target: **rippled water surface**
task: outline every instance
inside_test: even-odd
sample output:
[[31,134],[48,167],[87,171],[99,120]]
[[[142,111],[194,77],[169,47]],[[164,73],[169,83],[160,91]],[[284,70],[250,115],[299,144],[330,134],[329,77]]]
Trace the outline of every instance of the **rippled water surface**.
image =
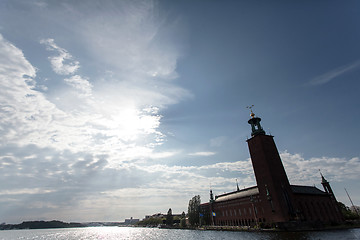
[[162,239],[171,240],[175,239],[198,240],[228,240],[236,239],[253,240],[257,239],[268,240],[273,240],[278,239],[283,240],[287,239],[292,240],[302,239],[320,240],[340,240],[345,239],[347,240],[360,239],[360,229],[356,229],[329,231],[307,232],[293,232],[283,233],[261,232],[232,232],[210,231],[180,230],[149,228],[108,227],[91,227],[87,228],[57,229],[23,230],[12,230],[0,231],[0,239],[19,239],[26,240],[30,239],[63,240],[75,240],[84,239],[88,240],[108,239],[112,240],[119,239],[124,239],[155,240]]

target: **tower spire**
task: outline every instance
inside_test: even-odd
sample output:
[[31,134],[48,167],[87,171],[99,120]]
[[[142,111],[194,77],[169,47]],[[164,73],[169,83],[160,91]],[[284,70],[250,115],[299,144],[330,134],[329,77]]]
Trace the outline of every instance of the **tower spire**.
[[328,183],[328,181],[326,180],[322,174],[320,169],[319,168],[319,172],[321,176],[321,183],[324,184]]
[[236,178],[237,191],[240,191],[238,183],[238,180]]
[[211,183],[210,184],[210,202],[213,202],[214,200],[214,196],[213,195]]

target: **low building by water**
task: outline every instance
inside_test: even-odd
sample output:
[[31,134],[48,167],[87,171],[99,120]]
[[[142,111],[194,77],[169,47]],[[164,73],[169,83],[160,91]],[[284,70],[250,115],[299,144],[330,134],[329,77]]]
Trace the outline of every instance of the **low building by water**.
[[134,225],[140,221],[140,219],[135,219],[132,217],[129,219],[125,219],[124,224],[127,225]]
[[330,224],[341,224],[344,220],[339,208],[334,194],[328,181],[321,174],[321,183],[325,191],[319,189],[314,186],[302,186],[290,184],[272,135],[267,135],[260,124],[261,118],[255,116],[251,110],[251,118],[248,122],[251,126],[252,131],[251,136],[247,141],[257,185],[252,187],[240,190],[238,186],[236,191],[219,195],[214,197],[210,189],[210,201],[200,205],[202,223],[206,225],[227,226],[276,226],[281,228],[306,226],[307,227],[319,227]]

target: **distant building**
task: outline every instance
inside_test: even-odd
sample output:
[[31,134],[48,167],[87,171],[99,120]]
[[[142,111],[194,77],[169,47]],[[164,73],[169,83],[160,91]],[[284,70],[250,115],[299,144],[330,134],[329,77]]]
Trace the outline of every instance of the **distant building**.
[[[167,214],[157,213],[152,215],[147,215],[146,214],[145,219],[152,218],[166,218]],[[182,214],[172,214],[173,217],[181,218]]]
[[162,218],[166,217],[166,213],[165,215],[161,213],[156,213],[152,215],[147,215],[146,214],[145,219],[152,218]]
[[273,226],[284,227],[296,225],[313,226],[320,226],[324,224],[337,224],[343,222],[343,217],[338,207],[336,199],[328,181],[321,175],[321,183],[325,191],[319,189],[314,186],[306,186],[290,185],[276,146],[272,135],[267,135],[260,124],[261,119],[251,111],[251,118],[248,122],[251,126],[252,131],[251,138],[247,140],[248,145],[257,185],[252,187],[240,190],[238,186],[236,191],[219,195],[214,197],[210,189],[210,201],[200,205],[200,209],[203,223],[208,225],[227,226]]
[[129,219],[125,219],[125,220],[124,224],[127,225],[134,225],[140,221],[139,219],[133,219],[132,217]]

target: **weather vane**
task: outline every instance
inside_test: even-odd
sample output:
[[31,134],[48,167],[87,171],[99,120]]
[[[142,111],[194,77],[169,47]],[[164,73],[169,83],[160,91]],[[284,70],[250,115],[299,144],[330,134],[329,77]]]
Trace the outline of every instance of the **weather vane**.
[[255,106],[253,105],[245,107],[249,109],[250,109],[251,113],[250,115],[253,119],[255,115],[254,112],[253,114],[252,108]]

